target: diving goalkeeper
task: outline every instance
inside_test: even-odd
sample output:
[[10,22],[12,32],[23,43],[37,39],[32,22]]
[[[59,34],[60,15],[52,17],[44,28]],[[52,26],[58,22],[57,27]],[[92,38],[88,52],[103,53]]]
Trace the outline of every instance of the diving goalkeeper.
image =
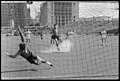
[[19,45],[19,49],[17,53],[13,55],[9,54],[10,53],[5,52],[6,55],[12,58],[17,58],[15,57],[21,56],[26,59],[29,63],[37,65],[40,65],[41,63],[45,63],[51,66],[53,66],[52,63],[49,62],[42,59],[38,56],[34,55],[27,47],[23,33],[21,31],[20,26],[18,26],[18,30],[21,38],[21,43]]

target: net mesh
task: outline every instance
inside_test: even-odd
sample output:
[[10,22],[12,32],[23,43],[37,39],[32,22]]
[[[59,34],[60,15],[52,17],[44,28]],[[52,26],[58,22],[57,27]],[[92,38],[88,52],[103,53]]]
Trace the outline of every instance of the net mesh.
[[[119,38],[118,40],[119,34],[118,30],[119,28],[119,23],[118,18],[113,18],[114,14],[118,15],[118,10],[111,10],[112,12],[109,11],[109,13],[105,12],[106,10],[101,7],[102,4],[105,8],[110,8],[112,9],[111,6],[117,7],[118,3],[103,3],[105,4],[99,3],[94,3],[95,5],[94,7],[89,9],[90,5],[90,4],[86,3],[82,4],[84,6],[84,10],[80,10],[80,13],[85,13],[81,15],[88,17],[87,16],[92,15],[92,17],[80,19],[79,21],[76,21],[69,24],[59,30],[61,35],[63,39],[64,40],[66,36],[65,33],[67,29],[72,28],[75,32],[74,36],[68,40],[74,45],[72,46],[70,51],[69,52],[49,53],[42,53],[39,51],[47,49],[51,47],[50,41],[51,37],[51,35],[47,33],[49,31],[44,30],[43,39],[42,41],[40,36],[32,35],[31,38],[31,46],[29,46],[30,50],[35,54],[46,60],[51,61],[49,62],[53,63],[54,67],[50,67],[46,64],[42,64],[39,66],[32,65],[27,62],[26,60],[21,57],[14,59],[9,58],[3,54],[6,51],[12,54],[16,53],[18,49],[18,45],[21,41],[19,36],[1,36],[1,73],[2,77],[7,78],[23,78],[21,77],[37,78],[46,77],[46,78],[50,77],[71,78],[71,77],[78,78],[86,78],[105,77],[109,77],[107,78],[118,76],[118,55],[119,51],[118,50]],[[102,28],[106,28],[107,33],[108,31],[107,42],[107,46],[101,46],[102,42],[101,35],[99,34],[102,29]],[[101,15],[100,18],[95,16],[93,15],[98,14]],[[102,16],[110,16],[106,18],[108,19],[101,18]],[[33,31],[32,28],[31,31]],[[83,12],[85,11],[86,13]]]

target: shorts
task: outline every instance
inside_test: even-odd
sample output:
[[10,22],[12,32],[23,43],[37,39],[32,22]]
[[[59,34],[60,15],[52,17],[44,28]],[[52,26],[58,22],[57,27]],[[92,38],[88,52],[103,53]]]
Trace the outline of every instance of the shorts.
[[106,35],[102,35],[102,39],[106,39],[108,37]]
[[59,39],[59,36],[57,35],[52,35],[52,38],[54,39],[58,38],[56,39]]
[[31,54],[27,59],[27,61],[31,63],[31,64],[35,64],[38,65],[38,63],[34,62],[37,60],[37,56],[36,56],[31,53]]
[[28,39],[32,39],[30,38],[25,38]]

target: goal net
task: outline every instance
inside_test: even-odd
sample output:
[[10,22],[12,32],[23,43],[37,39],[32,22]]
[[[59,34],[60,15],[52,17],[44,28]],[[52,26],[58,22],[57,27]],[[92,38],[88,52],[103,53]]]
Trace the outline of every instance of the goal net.
[[[118,7],[118,3],[110,2],[111,3],[93,2],[79,2],[79,11],[80,17],[78,21],[75,21],[68,24],[63,28],[59,28],[59,31],[63,41],[60,45],[60,51],[57,51],[55,44],[51,44],[50,42],[51,38],[51,34],[49,34],[50,30],[49,28],[47,29],[42,28],[38,30],[32,29],[29,30],[33,33],[31,36],[31,46],[27,47],[33,52],[33,54],[40,56],[43,59],[50,61],[55,66],[51,67],[50,67],[46,64],[42,64],[38,66],[34,65],[32,65],[23,58],[22,57],[18,57],[14,59],[5,56],[4,52],[8,52],[11,54],[15,54],[18,50],[19,49],[18,44],[21,42],[19,34],[18,36],[11,35],[13,36],[5,36],[3,35],[11,31],[9,30],[10,31],[1,28],[1,74],[2,78],[54,78],[84,78],[109,78],[118,77],[119,73],[118,72],[119,66],[118,62],[119,58],[119,19],[118,21],[119,17],[118,18],[119,12]],[[102,45],[102,43],[101,32],[104,27],[106,32],[107,32],[106,45]],[[70,29],[70,28],[75,31],[74,32],[73,36],[69,38],[66,41],[66,31]],[[43,38],[42,40],[40,34],[35,34],[35,33],[40,31],[44,32],[43,33]],[[27,30],[25,29],[21,29],[25,31]]]

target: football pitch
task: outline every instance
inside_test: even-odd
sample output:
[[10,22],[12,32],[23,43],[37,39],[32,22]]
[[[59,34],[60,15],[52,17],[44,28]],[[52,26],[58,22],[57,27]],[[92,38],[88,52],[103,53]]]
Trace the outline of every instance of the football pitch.
[[[20,37],[18,36],[2,36],[1,39],[1,78],[4,79],[17,79],[21,78],[26,79],[50,79],[48,78],[57,79],[65,78],[70,79],[70,78],[79,79],[88,79],[93,78],[91,79],[100,78],[105,78],[109,79],[116,78],[118,79],[118,72],[119,66],[118,62],[119,58],[119,40],[118,36],[108,36],[107,41],[107,46],[101,46],[101,38],[100,36],[92,35],[74,35],[74,36],[71,40],[74,44],[70,52],[63,53],[41,53],[40,50],[43,50],[51,46],[50,41],[50,35],[46,34],[44,35],[43,36],[43,40],[41,40],[40,36],[32,36],[31,42],[31,46],[29,46],[29,47],[34,54],[38,55],[42,58],[51,62],[55,66],[51,67],[46,64],[42,64],[38,66],[30,64],[30,63],[20,56],[14,59],[12,58],[10,58],[4,54],[4,52],[8,52],[12,54],[15,54],[18,50],[18,45],[20,42]],[[63,39],[65,38],[64,34],[63,36],[62,34]]]

